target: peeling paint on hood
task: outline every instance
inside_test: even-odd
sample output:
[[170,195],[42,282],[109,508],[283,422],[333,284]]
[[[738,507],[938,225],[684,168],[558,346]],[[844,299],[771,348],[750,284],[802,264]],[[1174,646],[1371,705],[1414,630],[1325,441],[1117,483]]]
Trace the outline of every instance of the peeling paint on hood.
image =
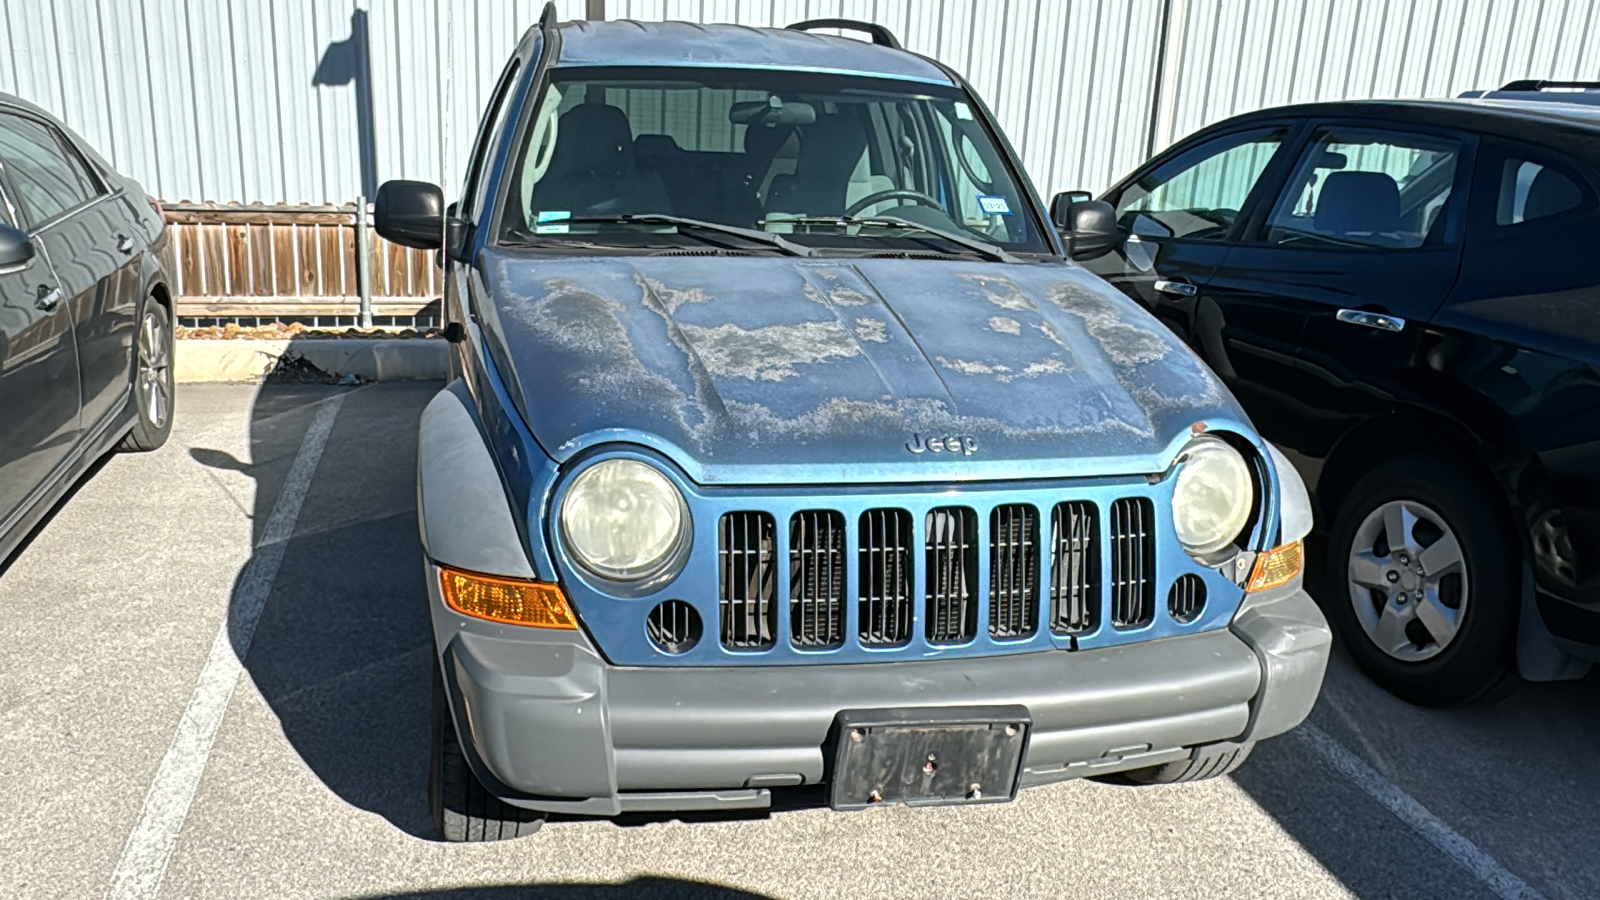
[[[510,366],[523,391],[529,428],[544,448],[560,461],[594,444],[629,440],[663,451],[701,483],[971,480],[1019,476],[1018,462],[1067,468],[1092,458],[1109,474],[1156,470],[1160,458],[1196,419],[1246,419],[1202,362],[1147,313],[1083,269],[1061,263],[1013,264],[917,260],[800,260],[780,258],[602,257],[555,259],[507,250],[482,255],[484,284],[494,298]],[[970,456],[953,458],[907,450],[915,435],[971,437],[978,449]]]

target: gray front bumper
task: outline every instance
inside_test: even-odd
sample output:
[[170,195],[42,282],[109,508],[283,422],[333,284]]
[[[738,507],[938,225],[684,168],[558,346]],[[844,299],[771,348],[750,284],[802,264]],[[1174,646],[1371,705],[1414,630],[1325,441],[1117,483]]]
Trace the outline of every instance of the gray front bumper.
[[541,810],[602,815],[630,812],[768,807],[773,787],[820,783],[824,777],[824,745],[838,713],[843,709],[1024,705],[1034,721],[1021,786],[1155,765],[1186,757],[1191,747],[1219,741],[1250,741],[1278,735],[1305,719],[1319,691],[1330,647],[1329,628],[1312,600],[1298,586],[1249,597],[1229,630],[1089,651],[1053,651],[993,658],[808,666],[723,668],[629,668],[608,665],[580,633],[498,626],[457,616],[434,599],[436,635],[458,729],[479,780],[508,802]]

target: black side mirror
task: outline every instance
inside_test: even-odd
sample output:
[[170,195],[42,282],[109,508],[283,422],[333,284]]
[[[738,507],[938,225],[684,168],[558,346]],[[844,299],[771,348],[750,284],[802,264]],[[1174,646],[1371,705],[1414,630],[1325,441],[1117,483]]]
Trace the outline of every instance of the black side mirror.
[[35,250],[28,235],[21,230],[6,224],[0,223],[0,269],[20,268],[28,264],[35,257]]
[[1090,259],[1100,256],[1116,247],[1121,239],[1114,208],[1108,202],[1091,200],[1088,192],[1074,191],[1057,194],[1051,205],[1051,218],[1061,231],[1066,243],[1069,257],[1076,259]]
[[447,215],[442,192],[438,186],[425,182],[405,180],[391,180],[381,185],[374,200],[374,227],[380,236],[398,245],[425,250],[444,250],[451,256],[456,256],[464,242],[465,224],[453,215]]

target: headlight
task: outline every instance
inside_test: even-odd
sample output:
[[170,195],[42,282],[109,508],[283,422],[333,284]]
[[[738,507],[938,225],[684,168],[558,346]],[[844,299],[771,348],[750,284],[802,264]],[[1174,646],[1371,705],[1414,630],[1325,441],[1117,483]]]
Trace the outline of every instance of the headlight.
[[660,471],[640,461],[612,458],[584,469],[572,482],[562,502],[560,521],[565,545],[580,564],[602,578],[619,581],[637,581],[657,575],[678,561],[690,535],[688,509],[680,492]]
[[1206,556],[1227,547],[1248,522],[1255,503],[1254,487],[1249,467],[1243,457],[1224,441],[1214,438],[1199,438],[1185,449],[1183,462],[1176,479],[1173,503],[1174,526],[1181,543],[1191,555]]

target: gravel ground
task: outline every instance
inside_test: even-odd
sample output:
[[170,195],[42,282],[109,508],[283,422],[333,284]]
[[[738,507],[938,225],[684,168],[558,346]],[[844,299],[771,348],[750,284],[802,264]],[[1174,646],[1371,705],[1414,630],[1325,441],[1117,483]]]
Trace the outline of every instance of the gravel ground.
[[[1013,805],[929,810],[801,811],[720,821],[556,822],[523,842],[455,847],[430,840],[424,788],[427,749],[428,643],[414,515],[414,422],[436,385],[382,384],[352,389],[311,386],[183,386],[173,440],[159,453],[110,457],[51,518],[0,577],[0,897],[13,898],[509,898],[1164,897],[1600,898],[1600,781],[1592,777],[1600,746],[1597,680],[1529,687],[1493,707],[1447,712],[1416,710],[1386,696],[1337,657],[1310,729],[1266,743],[1234,778],[1194,786],[1133,789],[1078,782],[1029,791]],[[308,430],[328,429],[320,462],[295,466]],[[210,702],[218,714],[214,733],[192,727]]]

